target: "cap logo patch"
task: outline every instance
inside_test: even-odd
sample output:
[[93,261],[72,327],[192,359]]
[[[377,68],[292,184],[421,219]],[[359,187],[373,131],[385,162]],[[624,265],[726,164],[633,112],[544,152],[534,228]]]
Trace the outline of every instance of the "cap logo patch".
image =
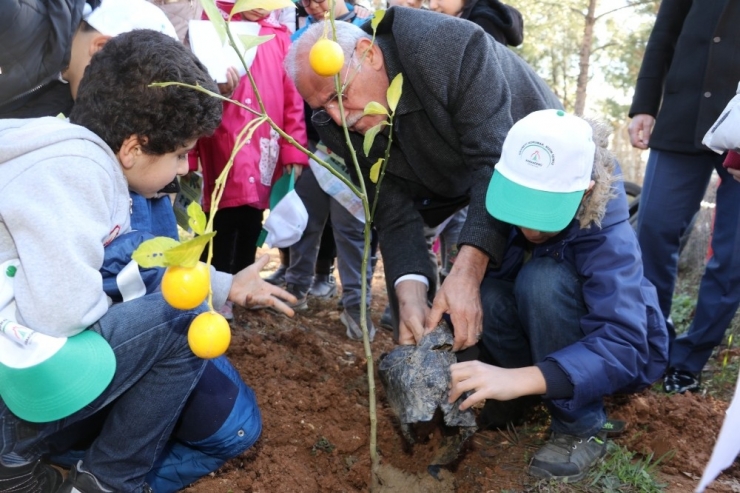
[[527,164],[538,168],[542,168],[554,165],[555,159],[555,155],[550,147],[540,142],[531,141],[526,143],[520,148],[519,155]]

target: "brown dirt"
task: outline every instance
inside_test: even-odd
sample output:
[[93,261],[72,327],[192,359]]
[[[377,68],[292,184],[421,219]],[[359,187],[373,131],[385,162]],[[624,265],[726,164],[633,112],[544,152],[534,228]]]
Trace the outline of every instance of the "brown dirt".
[[[363,345],[346,339],[335,300],[309,300],[309,310],[292,319],[264,311],[235,310],[232,344],[227,354],[257,395],[264,421],[263,435],[254,447],[185,490],[189,493],[266,492],[369,492],[370,476],[368,390]],[[437,492],[538,491],[537,482],[526,474],[527,461],[545,439],[547,423],[543,413],[513,432],[481,431],[473,437],[458,462],[442,472],[440,482],[425,471],[441,437],[439,430],[429,430],[429,441],[408,451],[378,381],[378,447],[382,465],[375,491]],[[707,396],[683,395],[669,396],[645,390],[641,395],[612,397],[608,402],[610,416],[628,421],[628,429],[614,441],[638,453],[664,457],[660,464],[661,478],[669,492],[692,492],[709,458],[728,403]],[[737,464],[724,473],[707,491],[739,491],[740,468]],[[376,274],[373,287],[372,319],[377,324],[386,302],[382,274]],[[373,347],[374,359],[393,347],[390,333],[379,328]],[[276,251],[269,251],[273,258],[264,275],[276,268]]]

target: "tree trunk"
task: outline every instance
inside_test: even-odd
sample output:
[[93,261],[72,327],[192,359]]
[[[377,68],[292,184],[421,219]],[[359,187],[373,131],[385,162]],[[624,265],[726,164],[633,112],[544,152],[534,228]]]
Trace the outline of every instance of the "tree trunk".
[[581,116],[584,112],[587,94],[587,87],[589,80],[589,76],[590,58],[592,53],[592,49],[594,32],[594,26],[596,21],[595,12],[598,0],[589,0],[587,12],[585,18],[583,36],[579,52],[579,74],[577,79],[576,96],[574,110],[575,114]]

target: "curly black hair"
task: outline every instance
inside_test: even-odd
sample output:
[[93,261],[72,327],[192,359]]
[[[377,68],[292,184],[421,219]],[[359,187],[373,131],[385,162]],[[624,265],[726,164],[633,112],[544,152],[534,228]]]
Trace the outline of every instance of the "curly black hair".
[[110,39],[100,51],[93,56],[80,84],[76,101],[70,116],[70,121],[87,128],[99,136],[117,153],[126,138],[135,135],[141,139],[143,152],[153,155],[160,155],[175,151],[189,141],[213,133],[220,123],[223,109],[221,101],[200,91],[180,86],[150,87],[153,82],[180,82],[203,87],[217,93],[217,86],[198,59],[182,44],[166,35],[150,30],[135,30]]

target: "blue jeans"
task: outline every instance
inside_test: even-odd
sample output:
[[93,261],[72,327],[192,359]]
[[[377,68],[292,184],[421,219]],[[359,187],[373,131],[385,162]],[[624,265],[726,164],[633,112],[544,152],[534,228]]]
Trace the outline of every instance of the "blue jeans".
[[700,284],[695,315],[687,333],[677,338],[672,324],[668,324],[671,345],[669,366],[699,374],[715,347],[720,344],[740,302],[740,200],[740,185],[722,166],[723,156],[709,153],[690,155],[651,149],[640,201],[637,232],[642,254],[645,275],[656,287],[662,312],[668,321],[677,273],[679,241],[682,234],[700,206],[713,170],[717,170],[721,179],[717,192],[714,228],[711,242],[713,255],[707,264]]
[[[549,355],[580,340],[584,335],[580,327],[580,320],[587,312],[582,293],[582,282],[572,265],[566,262],[558,262],[549,257],[540,257],[529,261],[522,267],[514,282],[486,277],[481,286],[481,298],[483,309],[483,361],[505,368],[517,368],[530,366],[543,361]],[[566,409],[545,398],[544,402],[550,411],[552,431],[584,437],[593,435],[600,430],[606,419],[602,400],[577,409]]]
[[[330,218],[337,249],[337,259],[338,269],[342,284],[342,300],[345,307],[359,306],[361,302],[361,294],[362,282],[361,265],[364,248],[364,224],[356,218],[336,200],[326,193],[319,185],[311,169],[307,166],[302,172],[300,179],[296,182],[295,189],[306,207],[308,214],[308,223],[300,240],[290,247],[290,265],[286,273],[286,283],[292,283],[307,290],[311,285],[315,270],[321,238],[326,221]],[[369,261],[365,277],[368,286],[366,302],[370,303],[371,295],[372,268]]]
[[35,461],[49,452],[47,437],[93,415],[112,403],[101,432],[84,455],[84,469],[90,471],[104,484],[118,492],[140,492],[146,476],[168,440],[187,398],[198,381],[206,363],[192,353],[187,342],[187,330],[192,320],[204,307],[188,311],[175,310],[165,302],[159,292],[125,303],[116,304],[90,329],[100,333],[110,344],[116,356],[117,367],[113,380],[100,396],[81,410],[61,420],[45,423],[30,423],[16,418],[0,401],[0,459],[7,464]]

